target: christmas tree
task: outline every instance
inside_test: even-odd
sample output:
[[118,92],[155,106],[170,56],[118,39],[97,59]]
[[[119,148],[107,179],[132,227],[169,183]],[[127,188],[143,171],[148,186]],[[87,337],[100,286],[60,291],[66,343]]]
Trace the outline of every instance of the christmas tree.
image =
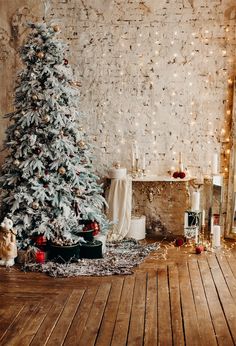
[[21,57],[25,67],[18,75],[15,92],[15,111],[6,115],[11,121],[7,131],[4,147],[9,151],[2,169],[0,182],[3,193],[3,198],[1,211],[2,217],[7,216],[12,219],[18,234],[18,247],[27,248],[32,242],[32,235],[41,234],[53,242],[65,244],[72,244],[78,241],[80,232],[89,220],[98,222],[101,230],[104,234],[108,228],[108,223],[103,211],[105,201],[102,195],[102,188],[97,182],[98,178],[94,172],[92,161],[92,150],[85,133],[79,124],[80,113],[78,109],[78,92],[77,83],[73,81],[73,74],[66,58],[66,45],[55,37],[61,29],[57,25],[51,26],[45,23],[35,24],[29,23],[31,31],[20,51]]

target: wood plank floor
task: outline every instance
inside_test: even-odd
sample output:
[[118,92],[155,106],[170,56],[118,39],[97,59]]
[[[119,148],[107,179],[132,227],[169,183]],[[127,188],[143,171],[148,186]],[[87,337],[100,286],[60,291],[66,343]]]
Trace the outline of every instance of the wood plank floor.
[[[220,345],[225,346],[236,345],[236,252],[233,246],[231,251],[223,248],[212,253],[206,253],[199,255],[195,255],[190,247],[177,248],[170,246],[165,259],[160,259],[153,253],[136,269],[134,274],[129,276],[93,277],[83,277],[59,279],[52,278],[40,273],[24,273],[15,267],[8,270],[0,267],[0,345],[17,345],[21,346],[32,345],[38,346],[43,345],[57,346],[62,345],[97,345],[102,346],[111,345],[115,346],[130,345],[158,345],[169,346]],[[226,246],[231,247],[231,243]]]

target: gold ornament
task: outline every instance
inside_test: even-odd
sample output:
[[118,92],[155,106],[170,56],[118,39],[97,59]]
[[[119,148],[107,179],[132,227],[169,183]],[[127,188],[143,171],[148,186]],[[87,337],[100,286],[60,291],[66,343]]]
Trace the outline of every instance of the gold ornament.
[[36,55],[39,59],[43,59],[45,55],[44,52],[40,51],[41,52],[37,52]]
[[78,188],[76,189],[75,190],[75,194],[78,198],[81,194],[81,192],[79,188]]
[[44,115],[42,118],[43,122],[45,123],[49,123],[51,119],[49,115]]
[[20,135],[21,135],[19,130],[15,130],[14,133],[14,134],[16,137],[20,137]]
[[33,94],[32,97],[33,100],[38,100],[38,96],[35,94]]
[[78,129],[79,131],[83,131],[83,127],[81,125]]
[[32,204],[32,208],[35,210],[37,210],[39,207],[39,203],[37,202],[33,202]]
[[60,30],[60,29],[59,25],[54,25],[53,28],[54,32],[59,32]]
[[63,166],[59,168],[58,172],[62,175],[64,175],[66,172],[66,170]]
[[17,159],[16,158],[13,162],[14,165],[18,167],[19,167],[20,163],[21,162]]
[[85,146],[85,142],[82,140],[81,139],[78,143],[78,145],[82,150]]

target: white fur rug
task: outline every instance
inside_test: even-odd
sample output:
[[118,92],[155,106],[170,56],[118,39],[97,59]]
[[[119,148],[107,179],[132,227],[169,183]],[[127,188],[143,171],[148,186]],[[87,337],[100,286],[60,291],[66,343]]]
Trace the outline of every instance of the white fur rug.
[[110,242],[106,244],[107,251],[102,259],[79,259],[72,263],[58,263],[51,261],[44,264],[30,263],[24,265],[23,270],[28,271],[44,272],[53,277],[64,277],[87,276],[98,276],[117,275],[126,275],[134,273],[132,269],[140,263],[153,251],[160,250],[160,243],[144,244],[132,239],[115,242]]

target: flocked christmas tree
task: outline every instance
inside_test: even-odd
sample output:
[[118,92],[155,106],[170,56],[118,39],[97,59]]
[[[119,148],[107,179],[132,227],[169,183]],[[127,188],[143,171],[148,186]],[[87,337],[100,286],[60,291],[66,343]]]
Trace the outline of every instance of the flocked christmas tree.
[[94,173],[92,162],[92,152],[85,134],[79,124],[80,114],[78,110],[78,90],[73,79],[73,74],[66,58],[66,45],[55,37],[60,29],[57,25],[51,26],[44,23],[29,25],[31,32],[21,50],[21,57],[26,67],[19,73],[15,93],[15,111],[7,115],[11,120],[11,124],[8,128],[5,146],[9,153],[3,166],[0,180],[3,191],[2,216],[7,216],[11,218],[18,233],[18,247],[25,248],[31,243],[32,235],[41,234],[56,243],[71,244],[78,241],[78,234],[88,220],[95,221],[99,224],[102,232],[106,232],[109,224],[103,212],[104,202],[101,186],[97,182],[98,177]]

